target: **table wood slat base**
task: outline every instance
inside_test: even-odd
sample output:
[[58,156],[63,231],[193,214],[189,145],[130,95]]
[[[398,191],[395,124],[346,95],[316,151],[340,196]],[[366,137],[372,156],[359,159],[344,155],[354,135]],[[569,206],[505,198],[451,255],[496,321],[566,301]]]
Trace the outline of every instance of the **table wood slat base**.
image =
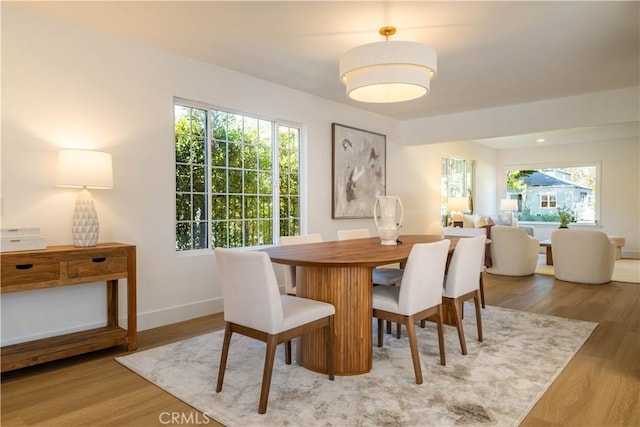
[[[372,271],[371,267],[297,267],[297,292],[299,296],[333,304],[336,308],[333,343],[335,375],[356,375],[369,372],[372,367]],[[301,365],[313,371],[327,373],[326,352],[317,350],[325,348],[325,330],[318,330],[301,337],[298,358]]]

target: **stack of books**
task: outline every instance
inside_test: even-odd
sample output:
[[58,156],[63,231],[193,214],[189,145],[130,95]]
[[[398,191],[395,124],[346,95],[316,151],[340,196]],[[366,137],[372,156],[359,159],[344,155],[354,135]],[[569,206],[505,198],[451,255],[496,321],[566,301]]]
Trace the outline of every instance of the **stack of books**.
[[46,243],[45,238],[41,236],[39,227],[23,227],[21,228],[2,228],[0,232],[1,236],[1,243],[0,252],[8,252],[46,249]]

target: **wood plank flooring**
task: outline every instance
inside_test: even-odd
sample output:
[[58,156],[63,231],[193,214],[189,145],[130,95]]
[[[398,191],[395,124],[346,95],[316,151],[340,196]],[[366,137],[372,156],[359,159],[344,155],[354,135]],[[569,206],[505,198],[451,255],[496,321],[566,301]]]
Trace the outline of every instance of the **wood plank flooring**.
[[[614,282],[604,285],[584,285],[557,281],[551,276],[508,277],[485,274],[484,280],[487,304],[514,309],[563,317],[600,322],[596,330],[523,421],[522,426],[640,426],[640,285]],[[112,359],[125,349],[119,348],[97,352],[2,374],[0,421],[3,427],[24,426],[117,426],[220,425],[204,419],[202,414],[128,370]],[[217,314],[139,333],[139,349],[149,348],[222,328],[223,322],[221,314]]]

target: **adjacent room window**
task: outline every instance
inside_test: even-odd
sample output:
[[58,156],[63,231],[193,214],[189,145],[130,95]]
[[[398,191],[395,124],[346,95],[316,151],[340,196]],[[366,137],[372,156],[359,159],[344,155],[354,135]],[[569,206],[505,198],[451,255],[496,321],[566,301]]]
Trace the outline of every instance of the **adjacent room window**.
[[465,197],[469,198],[469,210],[473,212],[473,203],[472,194],[474,175],[474,161],[459,158],[449,157],[442,157],[441,166],[441,219],[443,227],[448,224],[448,216],[447,203],[449,198],[454,197]]
[[511,169],[506,172],[506,178],[507,198],[516,198],[519,202],[519,221],[552,222],[559,222],[557,208],[567,208],[573,213],[577,223],[586,224],[596,224],[598,220],[599,165],[595,164],[587,165],[571,165],[560,167],[542,167],[534,169]]
[[183,100],[176,100],[174,107],[176,164],[176,251],[183,251],[221,247],[242,247],[275,244],[274,236],[300,234],[300,150],[301,132],[299,128],[272,120],[220,110]]

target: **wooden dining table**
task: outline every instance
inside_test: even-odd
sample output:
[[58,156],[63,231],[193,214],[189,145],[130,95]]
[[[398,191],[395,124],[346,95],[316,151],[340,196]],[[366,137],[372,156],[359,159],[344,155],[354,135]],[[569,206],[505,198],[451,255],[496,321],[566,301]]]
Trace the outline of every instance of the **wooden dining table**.
[[[268,253],[273,263],[296,266],[296,276],[297,296],[332,303],[335,307],[333,353],[335,375],[356,375],[369,372],[372,367],[372,269],[378,266],[406,262],[413,244],[434,242],[446,239],[451,240],[450,255],[454,250],[459,237],[445,237],[441,235],[404,235],[399,237],[399,245],[381,245],[379,237],[271,247],[262,250]],[[304,335],[300,338],[298,358],[300,364],[310,370],[327,373],[324,328]]]

